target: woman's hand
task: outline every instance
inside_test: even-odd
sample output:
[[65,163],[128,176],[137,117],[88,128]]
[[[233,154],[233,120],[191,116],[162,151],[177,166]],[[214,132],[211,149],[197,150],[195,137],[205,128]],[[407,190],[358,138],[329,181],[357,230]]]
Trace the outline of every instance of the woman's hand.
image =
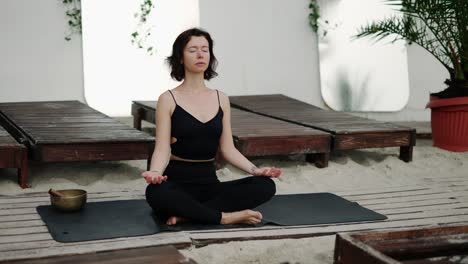
[[149,184],[161,184],[162,182],[167,180],[167,176],[163,175],[165,176],[160,175],[160,173],[155,171],[146,171],[141,174],[144,177],[145,181]]
[[262,167],[260,168],[255,168],[252,172],[253,175],[256,176],[264,176],[276,178],[280,176],[281,174],[281,170],[275,167]]

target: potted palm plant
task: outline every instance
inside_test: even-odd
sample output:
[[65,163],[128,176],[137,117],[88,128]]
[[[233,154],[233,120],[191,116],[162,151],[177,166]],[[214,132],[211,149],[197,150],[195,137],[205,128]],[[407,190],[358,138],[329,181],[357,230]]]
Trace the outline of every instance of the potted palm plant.
[[453,151],[468,151],[468,0],[385,0],[388,4],[397,7],[399,11],[403,13],[402,17],[392,17],[370,23],[360,29],[356,37],[373,37],[378,40],[391,36],[395,37],[392,41],[405,40],[410,43],[416,43],[435,57],[448,71],[450,77],[445,82],[447,88],[441,92],[430,94],[430,100],[426,107],[431,108],[431,122],[434,146]]

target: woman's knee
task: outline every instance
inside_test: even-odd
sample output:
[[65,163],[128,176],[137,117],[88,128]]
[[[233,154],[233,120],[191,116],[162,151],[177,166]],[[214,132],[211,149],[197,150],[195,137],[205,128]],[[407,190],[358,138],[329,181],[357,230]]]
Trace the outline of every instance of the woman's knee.
[[267,199],[269,199],[275,195],[276,191],[276,185],[274,181],[270,178],[268,177],[258,176],[254,176],[254,181],[258,188],[259,193],[263,194]]
[[167,196],[169,196],[169,187],[166,183],[162,183],[160,184],[149,184],[146,189],[145,193],[146,199],[149,204],[153,209],[158,208],[164,207],[164,201],[167,201]]

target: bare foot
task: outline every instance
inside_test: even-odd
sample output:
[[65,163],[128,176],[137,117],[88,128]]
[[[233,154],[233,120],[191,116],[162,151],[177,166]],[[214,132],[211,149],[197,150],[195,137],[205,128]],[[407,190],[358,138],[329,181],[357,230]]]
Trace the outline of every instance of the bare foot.
[[221,224],[236,224],[240,223],[249,224],[257,224],[261,222],[262,216],[260,212],[251,210],[244,210],[240,211],[224,213],[223,211],[222,215]]
[[175,216],[171,216],[171,218],[170,216],[166,222],[167,225],[174,225],[180,223],[178,224],[185,222],[187,222],[187,219],[180,217]]

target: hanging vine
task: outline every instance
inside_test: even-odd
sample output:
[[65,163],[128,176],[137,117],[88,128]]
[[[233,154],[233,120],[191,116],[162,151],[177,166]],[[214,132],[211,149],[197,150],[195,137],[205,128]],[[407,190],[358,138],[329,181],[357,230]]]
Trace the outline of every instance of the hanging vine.
[[317,33],[320,38],[323,38],[327,36],[328,32],[338,28],[340,24],[337,23],[331,24],[329,20],[325,20],[321,19],[320,12],[319,3],[318,5],[317,0],[310,0],[309,5],[309,13],[308,17],[309,21],[309,24],[314,32]]
[[64,5],[65,5],[66,9],[66,11],[67,23],[69,27],[69,31],[65,37],[65,40],[70,41],[73,34],[81,34],[82,32],[81,8],[80,0],[61,0]]
[[[140,49],[145,49],[149,55],[154,55],[154,47],[148,44],[148,38],[151,34],[152,27],[147,25],[146,23],[151,12],[154,7],[152,0],[141,0],[140,9],[133,15],[138,20],[135,31],[131,35],[131,43],[136,46]],[[67,23],[69,27],[69,31],[66,33],[65,40],[70,41],[74,34],[82,34],[82,23],[81,4],[81,0],[58,0],[62,2],[66,9],[65,13],[67,18]]]
[[308,17],[309,19],[309,23],[312,28],[312,29],[316,34],[318,31],[319,26],[318,23],[318,19],[320,18],[319,7],[316,1],[317,0],[310,0],[309,6],[310,12]]
[[139,12],[135,13],[134,17],[138,19],[138,23],[135,31],[131,35],[131,43],[136,46],[140,49],[144,49],[149,55],[153,55],[155,51],[153,46],[148,43],[148,38],[151,34],[152,27],[146,23],[149,15],[154,7],[152,0],[142,0],[144,1],[140,4],[140,8]]

